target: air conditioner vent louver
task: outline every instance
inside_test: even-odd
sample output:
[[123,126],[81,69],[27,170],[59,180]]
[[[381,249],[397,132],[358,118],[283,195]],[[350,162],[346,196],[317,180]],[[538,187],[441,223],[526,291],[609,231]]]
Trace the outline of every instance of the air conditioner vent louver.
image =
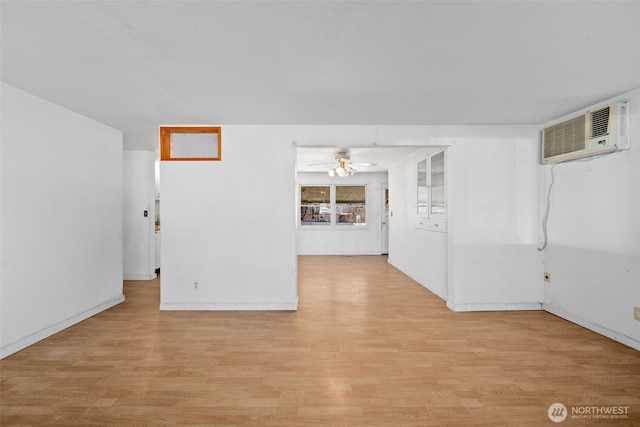
[[544,130],[544,153],[546,157],[551,157],[573,152],[584,149],[585,145],[585,123],[584,116],[580,116],[573,119],[552,126]]
[[629,114],[627,101],[611,104],[544,128],[542,138],[542,164],[561,162],[619,150],[629,149],[628,126]]
[[595,111],[590,114],[591,122],[591,127],[589,135],[589,138],[596,138],[608,135],[609,131],[609,126],[610,106],[602,109]]

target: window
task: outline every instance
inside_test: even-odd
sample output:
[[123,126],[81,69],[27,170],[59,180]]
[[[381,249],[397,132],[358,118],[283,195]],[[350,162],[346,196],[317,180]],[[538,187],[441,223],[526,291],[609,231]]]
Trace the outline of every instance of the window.
[[336,199],[335,208],[337,225],[356,225],[361,226],[366,224],[366,213],[365,186],[336,186]]
[[343,227],[366,226],[366,185],[348,186],[334,185],[312,185],[300,187],[300,226],[334,226]]
[[302,225],[331,225],[331,217],[330,186],[301,186],[300,201],[300,216]]
[[221,127],[212,127],[192,126],[190,127],[160,127],[160,138],[161,160],[183,160],[217,161],[221,160]]
[[417,220],[416,227],[442,231],[446,231],[447,226],[446,219],[446,153],[443,151],[431,155],[417,163]]

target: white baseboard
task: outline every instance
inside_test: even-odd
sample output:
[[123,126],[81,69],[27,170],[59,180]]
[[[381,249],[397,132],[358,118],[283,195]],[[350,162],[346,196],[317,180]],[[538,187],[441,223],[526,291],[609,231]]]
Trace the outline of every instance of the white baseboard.
[[0,349],[0,360],[44,339],[49,337],[63,330],[116,305],[122,303],[125,299],[125,295],[121,295],[62,321],[8,345]]
[[155,279],[157,276],[155,272],[151,274],[124,274],[123,276],[123,280],[128,281],[147,281]]
[[451,310],[457,312],[487,311],[537,311],[542,310],[542,304],[540,303],[477,303],[457,304],[447,301],[447,307]]
[[425,283],[419,278],[413,275],[402,270],[401,268],[389,260],[388,263],[401,272],[434,294],[440,298],[445,301],[447,300],[447,295],[446,293],[432,287],[429,284]]
[[311,252],[307,253],[303,252],[301,253],[297,253],[298,256],[364,256],[379,255],[377,256],[384,255],[379,251],[365,251],[363,252],[329,252],[331,253],[323,252]]
[[556,307],[551,306],[547,304],[543,304],[543,309],[548,312],[571,322],[588,329],[613,340],[617,341],[634,349],[640,351],[640,341],[624,334],[622,334],[578,316],[565,311]]
[[160,303],[160,311],[296,311],[298,306],[297,302],[293,303]]

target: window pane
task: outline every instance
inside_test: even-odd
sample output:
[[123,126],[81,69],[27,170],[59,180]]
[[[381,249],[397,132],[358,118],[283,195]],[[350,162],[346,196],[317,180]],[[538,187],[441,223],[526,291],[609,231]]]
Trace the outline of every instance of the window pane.
[[330,186],[301,186],[300,220],[302,225],[331,225],[330,195]]
[[366,225],[366,186],[336,186],[336,225]]
[[214,158],[218,157],[218,135],[214,133],[171,133],[171,158]]

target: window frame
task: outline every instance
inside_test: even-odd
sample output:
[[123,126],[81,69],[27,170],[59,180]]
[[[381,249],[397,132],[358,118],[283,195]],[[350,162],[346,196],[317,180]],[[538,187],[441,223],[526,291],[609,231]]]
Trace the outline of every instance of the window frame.
[[[221,126],[160,126],[160,161],[222,161],[221,154],[222,149],[221,144]],[[174,134],[217,134],[217,155],[214,157],[173,157],[171,146],[171,136]]]
[[[297,207],[298,216],[297,223],[298,228],[308,230],[365,230],[370,228],[369,215],[370,206],[369,199],[369,189],[367,184],[318,184],[298,184],[297,199],[298,200]],[[302,199],[302,187],[330,187],[330,221],[327,225],[309,224],[304,224],[301,217]],[[365,200],[364,204],[365,214],[365,223],[338,223],[336,209],[336,187],[340,186],[349,187],[364,187],[364,192]]]

